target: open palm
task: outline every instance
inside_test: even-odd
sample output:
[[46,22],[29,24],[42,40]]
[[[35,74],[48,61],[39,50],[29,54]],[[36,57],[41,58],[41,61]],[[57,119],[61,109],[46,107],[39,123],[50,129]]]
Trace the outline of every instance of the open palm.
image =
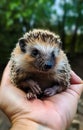
[[31,124],[39,124],[39,126],[44,126],[50,129],[51,130],[63,130],[67,127],[68,127],[72,120],[76,112],[78,101],[81,94],[83,90],[83,87],[81,79],[72,71],[71,74],[72,78],[71,79],[71,86],[65,91],[59,94],[57,94],[54,96],[40,100],[40,99],[27,100],[26,95],[24,92],[15,87],[10,83],[9,74],[9,64],[8,64],[4,72],[1,84],[0,91],[0,108],[7,114],[13,125],[17,123],[20,124],[25,124],[25,128],[27,126],[28,122],[34,122]]

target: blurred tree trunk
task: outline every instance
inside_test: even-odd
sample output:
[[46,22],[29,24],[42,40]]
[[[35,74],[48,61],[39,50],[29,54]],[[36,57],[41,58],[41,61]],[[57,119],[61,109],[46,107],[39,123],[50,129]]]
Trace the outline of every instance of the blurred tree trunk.
[[78,34],[77,33],[79,26],[79,24],[81,16],[80,8],[81,4],[81,0],[80,0],[78,1],[77,2],[77,10],[76,8],[77,12],[77,16],[78,15],[76,19],[75,25],[75,29],[74,29],[72,37],[70,43],[70,53],[74,54],[75,53],[76,45]]
[[76,44],[77,38],[77,36],[78,24],[76,24],[75,27],[72,37],[72,38],[70,42],[70,53],[72,53],[72,55],[75,51]]
[[65,30],[65,25],[66,15],[66,11],[64,11],[63,19],[62,24],[61,34],[61,38],[63,43],[63,48],[65,51],[65,41],[66,37]]
[[66,22],[67,12],[68,10],[67,9],[66,0],[64,0],[64,4],[62,6],[63,12],[64,12],[62,17],[62,21],[59,21],[58,19],[58,29],[60,33],[62,42],[63,42],[63,48],[65,51],[66,44],[65,46],[66,42],[65,44],[66,36],[65,28]]

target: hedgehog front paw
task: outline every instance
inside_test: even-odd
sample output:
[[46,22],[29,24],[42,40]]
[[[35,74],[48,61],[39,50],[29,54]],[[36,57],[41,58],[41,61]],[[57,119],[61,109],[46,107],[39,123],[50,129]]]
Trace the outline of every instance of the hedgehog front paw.
[[61,92],[62,91],[62,87],[58,85],[54,85],[53,87],[45,89],[44,92],[44,96],[48,96],[49,97],[55,95],[57,93]]
[[45,96],[49,97],[54,95],[56,93],[53,88],[48,88],[44,90],[44,96]]
[[28,92],[26,96],[28,97],[26,98],[30,100],[31,99],[37,98],[37,95],[32,92]]
[[42,93],[41,89],[37,83],[38,82],[32,81],[34,80],[29,80],[28,83],[28,85],[31,90],[34,94],[40,95]]

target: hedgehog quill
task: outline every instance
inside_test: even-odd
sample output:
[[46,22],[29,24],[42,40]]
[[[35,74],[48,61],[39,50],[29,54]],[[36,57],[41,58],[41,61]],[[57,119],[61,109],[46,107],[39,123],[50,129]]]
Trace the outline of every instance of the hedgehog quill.
[[25,92],[26,92],[27,98],[30,99],[43,97],[47,97],[52,96],[65,90],[70,86],[70,69],[71,71],[70,65],[68,61],[68,59],[66,55],[62,49],[61,46],[62,43],[60,37],[52,32],[51,32],[47,30],[38,29],[34,29],[34,30],[28,32],[24,34],[24,36],[19,39],[17,44],[16,45],[16,46],[11,54],[10,63],[10,74],[11,82],[17,87],[21,89]]

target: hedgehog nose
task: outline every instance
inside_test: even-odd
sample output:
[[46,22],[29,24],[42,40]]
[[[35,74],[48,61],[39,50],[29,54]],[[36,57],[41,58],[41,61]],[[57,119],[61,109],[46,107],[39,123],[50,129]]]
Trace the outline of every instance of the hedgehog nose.
[[44,66],[44,69],[47,70],[51,69],[53,67],[53,63],[51,61],[47,61]]

